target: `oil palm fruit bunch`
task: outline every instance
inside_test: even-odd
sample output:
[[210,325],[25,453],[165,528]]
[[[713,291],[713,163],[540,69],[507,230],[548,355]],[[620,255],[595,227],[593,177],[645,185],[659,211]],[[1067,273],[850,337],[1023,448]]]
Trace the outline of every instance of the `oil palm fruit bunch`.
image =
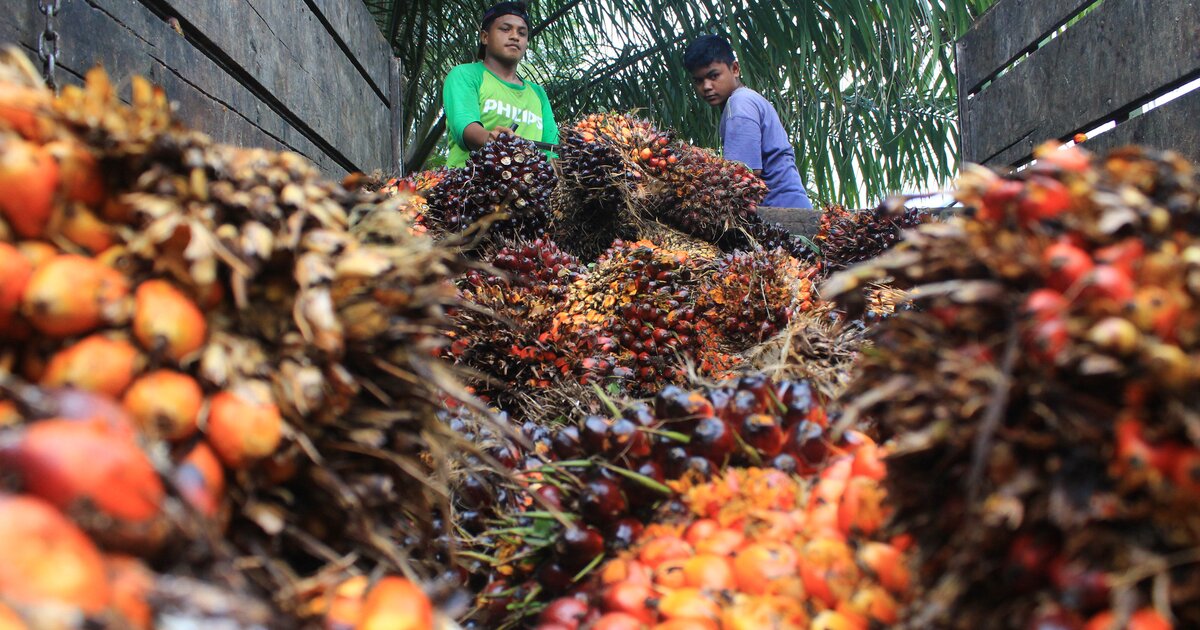
[[462,300],[468,307],[454,310],[453,341],[448,350],[453,360],[469,368],[481,377],[476,391],[496,404],[505,405],[515,395],[525,395],[524,388],[548,388],[572,377],[566,350],[549,343],[543,337],[553,318],[564,306],[570,284],[579,278],[584,270],[575,258],[547,239],[537,239],[533,241],[512,241],[485,258],[491,269],[471,269],[465,275],[461,291]]
[[1200,197],[1195,168],[1176,154],[1126,148],[1097,159],[1079,149],[1039,148],[1036,164],[1016,175],[1000,176],[978,167],[966,170],[957,193],[971,214],[944,224],[922,225],[884,256],[830,278],[827,295],[850,295],[864,283],[891,276],[899,289],[909,289],[920,310],[899,313],[878,323],[848,400],[898,446],[888,462],[888,483],[899,526],[913,535],[921,551],[921,580],[930,597],[908,614],[911,627],[1133,627],[1135,617],[1147,627],[1190,627],[1200,623],[1200,603],[1191,586],[1200,581],[1198,565],[1181,560],[1197,548],[1195,464],[1199,452],[1189,421],[1200,407],[1195,359],[1200,348],[1197,306]]
[[895,624],[901,607],[913,596],[905,539],[887,539],[877,525],[886,514],[877,461],[869,472],[851,454],[833,463],[818,476],[799,478],[777,470],[730,468],[711,480],[686,479],[669,484],[678,494],[637,537],[633,545],[600,567],[578,591],[553,600],[540,611],[537,629],[568,628],[588,629],[715,628],[723,630],[747,628],[869,628]]
[[[594,414],[555,428],[533,427],[525,432],[532,449],[515,471],[520,484],[507,494],[516,510],[500,511],[471,532],[470,548],[490,559],[492,575],[508,589],[525,592],[536,583],[544,595],[564,594],[604,557],[627,548],[647,525],[670,506],[672,481],[694,476],[708,477],[729,466],[754,462],[812,476],[846,453],[860,458],[859,468],[880,469],[878,448],[869,439],[854,432],[835,440],[828,431],[824,401],[803,381],[774,383],[758,375],[749,375],[714,386],[688,390],[670,385],[649,403],[628,403],[608,416]],[[496,627],[507,614],[486,602],[495,592],[484,589],[477,620],[485,627]],[[569,522],[546,511],[546,503],[565,514]],[[837,521],[837,504],[824,517]]]
[[824,209],[820,221],[820,230],[813,240],[819,248],[822,264],[829,272],[838,271],[854,264],[876,257],[896,244],[900,239],[903,230],[910,229],[927,221],[930,216],[919,208],[910,209],[903,207],[893,208],[886,204],[871,210],[851,212],[838,205],[829,206]]
[[[579,140],[586,144],[597,144],[614,148],[624,164],[634,165],[636,169],[654,176],[660,176],[672,169],[679,160],[678,151],[671,132],[658,129],[650,122],[630,114],[600,113],[587,116],[573,125],[572,132],[579,134]],[[642,179],[626,166],[623,173],[618,167],[617,172],[623,179],[635,181]]]
[[471,154],[465,167],[448,172],[428,193],[429,221],[446,233],[459,233],[486,216],[498,214],[499,222],[495,227],[495,233],[535,237],[543,233],[550,222],[550,196],[557,183],[557,176],[544,155],[531,142],[505,132]]
[[623,202],[633,186],[642,180],[642,174],[633,164],[632,155],[625,152],[615,139],[622,134],[613,125],[605,120],[606,115],[592,115],[561,130],[560,157],[564,180],[574,189],[578,191],[580,203],[614,204]]
[[742,230],[725,233],[716,242],[725,251],[756,249],[772,250],[783,249],[797,259],[806,262],[814,261],[817,255],[815,250],[803,239],[777,224],[766,220],[756,214],[748,218]]
[[577,348],[583,355],[616,353],[625,365],[635,372],[637,389],[650,394],[666,383],[679,381],[684,375],[676,353],[698,356],[715,349],[712,338],[704,334],[707,324],[697,316],[694,306],[695,274],[686,254],[662,249],[647,241],[632,243],[617,241],[598,262],[595,268],[572,287],[566,307],[556,315],[550,337]]
[[394,235],[399,233],[416,234],[428,234],[428,227],[424,224],[428,213],[428,204],[419,183],[394,178],[383,184],[379,191],[381,195],[394,200],[392,203],[369,206],[359,206],[356,213],[351,215],[350,220],[352,231],[361,242],[371,244],[390,244],[395,242]]
[[754,215],[754,209],[765,198],[767,191],[765,183],[743,164],[726,160],[712,151],[688,146],[666,180],[673,186],[673,193],[653,210],[657,218],[687,233],[713,243],[725,233],[744,227]]
[[817,268],[804,266],[783,250],[739,252],[724,255],[703,272],[696,310],[731,342],[734,350],[743,351],[773,336],[786,326],[793,313],[809,310],[814,306],[811,277]]
[[[285,529],[292,542],[277,557],[262,556],[251,573],[259,585],[283,595],[274,602],[286,614],[296,614],[299,592],[289,579],[328,562],[328,553],[357,555],[386,569],[399,569],[392,527],[410,507],[419,524],[435,490],[423,484],[436,476],[438,457],[421,459],[423,449],[443,438],[435,431],[439,391],[461,388],[432,356],[445,344],[446,308],[457,302],[451,278],[465,266],[431,239],[401,232],[387,245],[364,244],[348,229],[356,208],[391,203],[359,187],[352,190],[320,177],[314,167],[299,155],[217,145],[173,120],[165,94],[136,77],[132,82],[130,106],[99,69],[88,73],[84,87],[66,87],[57,99],[34,85],[0,85],[0,371],[51,392],[77,390],[116,399],[155,459],[151,471],[189,470],[178,484],[181,504],[200,518],[167,518],[157,475],[147,473],[149,461],[120,438],[44,421],[13,428],[3,441],[11,450],[1,466],[6,491],[26,491],[56,504],[105,547],[154,557],[164,564],[190,570],[214,562],[170,553],[182,540],[217,554],[211,540],[249,554],[271,547]],[[7,387],[4,406],[25,421],[63,417],[61,404],[33,413],[38,397],[18,396],[24,387]],[[97,479],[146,486],[102,501]],[[105,477],[89,473],[103,459]]]

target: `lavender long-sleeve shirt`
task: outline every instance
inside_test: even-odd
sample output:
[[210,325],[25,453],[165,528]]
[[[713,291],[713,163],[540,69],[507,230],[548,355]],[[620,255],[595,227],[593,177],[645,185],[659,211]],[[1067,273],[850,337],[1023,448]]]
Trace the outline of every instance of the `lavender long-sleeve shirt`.
[[796,166],[794,151],[775,109],[765,98],[755,91],[743,86],[735,90],[726,103],[720,118],[720,131],[725,159],[744,163],[749,168],[760,171],[769,191],[762,205],[777,207],[812,208]]

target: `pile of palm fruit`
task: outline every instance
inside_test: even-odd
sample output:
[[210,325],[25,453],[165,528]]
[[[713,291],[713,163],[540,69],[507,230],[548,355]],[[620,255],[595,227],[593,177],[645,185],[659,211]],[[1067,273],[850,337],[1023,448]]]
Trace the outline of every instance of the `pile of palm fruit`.
[[1200,625],[1200,531],[1197,527],[1198,442],[1200,322],[1200,189],[1194,167],[1176,154],[1127,148],[1096,159],[1080,149],[1045,146],[1033,167],[1006,177],[975,167],[964,174],[957,194],[971,214],[946,223],[923,225],[887,255],[834,277],[826,287],[827,297],[885,278],[910,293],[916,308],[885,319],[870,334],[875,349],[863,356],[846,400],[855,417],[869,419],[880,437],[894,443],[886,481],[896,512],[895,525],[915,537],[922,597],[904,615],[908,627],[1164,628]]
[[101,69],[54,97],[19,53],[7,53],[0,81],[0,626],[150,628],[169,621],[200,626],[251,627],[312,623],[331,611],[336,596],[345,599],[337,618],[366,627],[429,628],[434,612],[426,595],[400,574],[409,570],[401,532],[429,529],[455,439],[436,418],[442,400],[463,390],[435,354],[448,342],[446,308],[458,303],[453,279],[464,266],[459,256],[426,237],[398,231],[386,245],[368,243],[349,231],[350,216],[397,203],[323,178],[298,155],[222,146],[176,122],[164,92],[135,77],[127,106]]

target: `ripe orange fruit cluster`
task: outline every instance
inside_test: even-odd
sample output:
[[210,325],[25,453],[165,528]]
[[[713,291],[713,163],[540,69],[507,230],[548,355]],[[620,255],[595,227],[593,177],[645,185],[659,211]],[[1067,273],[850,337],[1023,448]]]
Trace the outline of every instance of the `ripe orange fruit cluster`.
[[864,629],[897,622],[900,607],[911,595],[906,538],[886,539],[880,530],[886,513],[880,481],[886,473],[871,442],[868,448],[833,461],[820,476],[807,482],[773,469],[729,469],[711,482],[682,481],[675,484],[689,515],[681,522],[649,524],[633,548],[602,566],[593,580],[575,595],[554,601],[540,614],[538,630],[693,629],[720,630],[762,628]]

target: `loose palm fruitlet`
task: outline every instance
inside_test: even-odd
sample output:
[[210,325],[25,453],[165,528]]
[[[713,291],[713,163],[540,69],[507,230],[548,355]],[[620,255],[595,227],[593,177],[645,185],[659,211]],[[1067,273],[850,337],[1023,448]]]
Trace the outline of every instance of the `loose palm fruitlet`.
[[507,132],[470,154],[465,168],[450,170],[429,192],[427,222],[446,233],[459,233],[486,216],[498,214],[499,221],[494,227],[495,234],[539,237],[550,223],[550,197],[557,183],[557,176],[542,152],[530,142]]
[[889,277],[914,300],[919,310],[901,312],[878,323],[847,398],[849,407],[875,422],[881,437],[895,441],[887,482],[898,526],[913,535],[920,550],[920,579],[929,597],[908,610],[908,627],[999,628],[1195,627],[1200,624],[1200,566],[1194,555],[1200,543],[1197,473],[1200,452],[1195,423],[1200,402],[1200,187],[1194,167],[1178,155],[1127,147],[1098,159],[1078,148],[1061,149],[1050,145],[1039,148],[1036,163],[1019,174],[1001,176],[974,166],[962,175],[958,195],[970,213],[947,222],[922,225],[884,256],[836,275],[822,288],[825,296],[853,296],[864,284]]
[[537,629],[646,629],[701,628],[722,630],[772,628],[802,630],[831,628],[862,629],[892,625],[912,593],[905,538],[887,540],[876,526],[887,515],[878,478],[883,470],[857,471],[855,458],[850,455],[831,464],[820,476],[806,481],[776,470],[731,468],[709,482],[690,479],[671,484],[680,496],[656,523],[648,525],[630,548],[606,563],[574,593],[550,602],[539,614]]
[[[401,570],[397,528],[427,526],[448,437],[436,417],[440,399],[462,388],[436,356],[448,342],[446,309],[458,303],[453,278],[467,266],[459,256],[418,234],[399,230],[385,243],[367,244],[349,229],[350,218],[409,203],[324,179],[301,155],[220,145],[174,120],[165,94],[138,76],[131,80],[129,106],[99,68],[56,98],[35,79],[0,84],[0,270],[0,403],[7,411],[0,443],[0,491],[39,497],[63,512],[103,550],[136,554],[164,570],[212,578],[273,600],[280,614],[299,620],[309,582],[351,569],[340,558],[358,558],[358,571]],[[9,55],[0,76],[21,76],[21,62]]]
[[839,271],[851,265],[871,259],[883,253],[899,241],[903,230],[910,229],[928,221],[929,215],[922,210],[901,207],[894,209],[885,204],[871,210],[851,212],[840,206],[829,206],[824,209],[820,221],[820,229],[813,239],[820,251],[821,265],[829,272]]

